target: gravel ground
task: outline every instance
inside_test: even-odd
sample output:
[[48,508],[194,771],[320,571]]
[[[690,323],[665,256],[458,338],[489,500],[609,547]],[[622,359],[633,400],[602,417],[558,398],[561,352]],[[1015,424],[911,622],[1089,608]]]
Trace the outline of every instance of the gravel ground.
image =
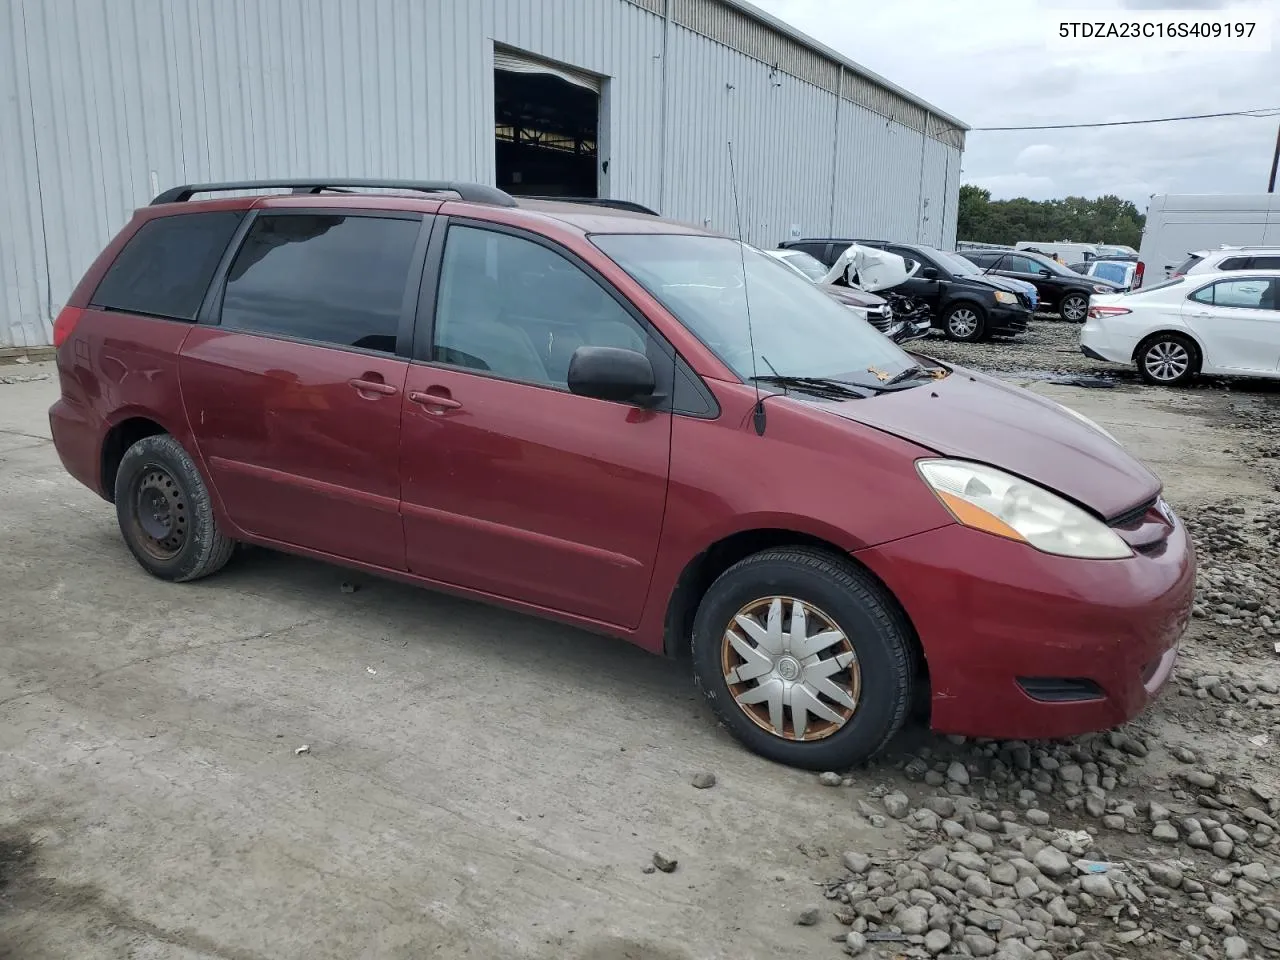
[[[586,960],[697,960],[775,956],[897,958],[1280,960],[1280,506],[1280,401],[1270,384],[1237,381],[1162,391],[1077,353],[1078,326],[1038,319],[1024,338],[967,346],[931,338],[921,350],[1037,389],[1109,422],[1158,462],[1198,548],[1198,600],[1173,681],[1143,717],[1121,729],[1059,742],[966,741],[909,728],[871,765],[812,776],[758,761],[719,733],[672,666],[544,624],[376,581],[355,594],[338,590],[343,571],[262,552],[209,584],[182,593],[141,576],[124,556],[109,512],[63,475],[42,432],[47,370],[0,370],[11,381],[0,400],[0,514],[16,537],[8,593],[0,601],[0,892],[0,957],[185,958],[500,956]],[[501,692],[479,701],[431,694],[442,682]],[[1110,390],[1045,384],[1059,374],[1102,376]]]
[[[824,892],[846,953],[861,957],[995,956],[999,960],[1199,957],[1280,958],[1280,673],[1280,582],[1275,561],[1280,539],[1280,509],[1266,499],[1239,496],[1177,504],[1197,546],[1200,564],[1194,616],[1171,687],[1143,717],[1125,728],[1063,742],[1030,743],[933,739],[840,778],[840,784],[864,786],[874,776],[873,800],[854,800],[855,809],[873,825],[902,832],[904,843],[878,857],[851,850]],[[920,351],[1024,384],[1047,380],[1146,392],[1131,369],[1090,360],[1078,352],[1078,326],[1037,318],[1025,337],[979,344],[957,344],[935,336]],[[1270,488],[1280,491],[1280,412],[1271,382],[1203,381],[1184,391],[1170,391],[1166,403],[1179,409],[1209,398],[1240,439],[1224,447],[1221,455],[1252,465]],[[1247,395],[1217,404],[1223,392]]]

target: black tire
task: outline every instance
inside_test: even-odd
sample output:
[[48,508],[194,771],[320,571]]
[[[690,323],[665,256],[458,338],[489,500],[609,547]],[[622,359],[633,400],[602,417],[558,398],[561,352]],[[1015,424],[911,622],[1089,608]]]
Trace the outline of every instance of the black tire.
[[1065,295],[1059,305],[1059,315],[1065,322],[1084,323],[1087,319],[1089,296],[1073,292]]
[[175,582],[192,581],[217,572],[228,562],[236,542],[221,533],[214,517],[209,491],[193,460],[178,441],[165,433],[140,439],[125,452],[116,475],[115,500],[119,525],[127,546],[144,569],[160,579]]
[[[1182,386],[1194,379],[1198,373],[1201,365],[1201,358],[1195,342],[1185,335],[1171,332],[1163,332],[1152,335],[1138,345],[1134,353],[1134,361],[1141,377],[1148,384],[1160,386]],[[1180,358],[1185,364],[1179,364]]]
[[[783,548],[764,551],[745,558],[724,572],[704,594],[695,618],[692,636],[692,654],[695,679],[718,717],[739,741],[756,753],[780,763],[815,770],[843,770],[865,760],[881,750],[904,723],[912,704],[916,664],[911,628],[901,610],[878,582],[851,562],[827,552],[811,548]],[[827,615],[847,637],[857,658],[861,688],[853,713],[839,727],[820,739],[797,740],[773,734],[750,716],[735,699],[725,676],[722,646],[728,626],[737,613],[753,602],[773,596],[795,598]]]
[[965,300],[948,308],[943,317],[943,330],[949,339],[960,342],[976,342],[983,339],[986,334],[986,311],[979,305]]

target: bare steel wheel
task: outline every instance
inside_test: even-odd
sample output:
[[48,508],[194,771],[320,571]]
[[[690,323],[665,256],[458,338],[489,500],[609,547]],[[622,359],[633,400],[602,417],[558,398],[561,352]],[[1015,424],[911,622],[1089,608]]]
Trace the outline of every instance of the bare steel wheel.
[[779,762],[812,769],[841,770],[864,760],[883,748],[907,717],[917,665],[914,634],[900,607],[882,585],[849,557],[815,547],[771,548],[744,558],[724,571],[710,586],[698,606],[691,639],[695,678],[723,725],[753,751]]
[[831,618],[821,610],[793,597],[773,596],[748,603],[734,617],[722,639],[722,659],[725,681],[734,699],[750,719],[767,732],[791,740],[820,740],[841,729],[856,709],[861,687],[861,673],[852,644]]
[[195,580],[220,570],[231,556],[235,543],[220,531],[208,489],[193,459],[172,435],[157,434],[137,440],[122,457],[114,479],[113,489],[118,521],[124,540],[139,563],[157,578],[179,582]]
[[187,533],[187,503],[181,488],[166,469],[154,464],[135,483],[133,521],[138,533],[137,544],[154,558],[163,561],[170,560],[180,552],[185,542]]

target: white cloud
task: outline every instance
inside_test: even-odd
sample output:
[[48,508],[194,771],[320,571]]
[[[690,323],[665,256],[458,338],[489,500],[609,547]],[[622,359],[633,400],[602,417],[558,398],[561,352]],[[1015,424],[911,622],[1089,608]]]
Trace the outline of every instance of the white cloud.
[[1058,147],[1043,143],[1027,145],[1018,154],[1015,160],[1015,166],[1019,168],[1036,167],[1041,167],[1052,164],[1059,158],[1061,151]]
[[[975,127],[1116,121],[1280,106],[1280,0],[1248,4],[1227,0],[993,0],[984,1],[896,0],[893,4],[822,0],[754,0],[757,4],[861,64]],[[969,132],[963,164],[965,181],[986,186],[997,197],[1119,194],[1144,209],[1150,193],[1252,193],[1264,191],[1280,116],[1267,119],[1237,118],[1148,125],[1051,131]],[[1048,45],[1049,12],[1088,8],[1113,10],[1161,8],[1260,10],[1271,12],[1275,49],[1270,52],[1144,52],[1139,45],[1096,52]]]

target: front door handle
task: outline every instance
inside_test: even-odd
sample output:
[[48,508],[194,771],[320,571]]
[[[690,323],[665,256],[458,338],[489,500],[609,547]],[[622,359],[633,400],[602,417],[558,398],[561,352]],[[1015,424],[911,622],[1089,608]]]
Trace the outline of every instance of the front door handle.
[[461,402],[448,396],[417,391],[412,391],[407,395],[411,401],[427,407],[436,407],[444,409],[456,409],[462,406]]
[[398,393],[398,389],[394,386],[381,381],[377,381],[359,378],[348,379],[348,384],[362,394],[369,393],[390,396]]

